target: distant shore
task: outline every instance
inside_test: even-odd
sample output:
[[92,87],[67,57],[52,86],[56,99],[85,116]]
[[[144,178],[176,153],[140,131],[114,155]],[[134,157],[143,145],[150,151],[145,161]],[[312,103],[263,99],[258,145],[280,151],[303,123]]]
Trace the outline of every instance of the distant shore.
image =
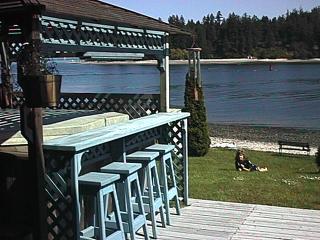
[[[203,64],[228,64],[232,65],[245,64],[268,64],[285,63],[292,64],[303,63],[307,64],[314,63],[320,63],[320,58],[309,59],[305,60],[301,59],[253,59],[241,58],[239,59],[202,59],[201,62]],[[88,62],[82,61],[80,63],[83,64],[100,64],[123,65],[157,65],[157,61],[155,60],[140,60],[138,61],[92,61]],[[175,65],[183,65],[188,64],[188,60],[170,60],[170,64]],[[74,63],[79,63],[79,62],[71,62]]]

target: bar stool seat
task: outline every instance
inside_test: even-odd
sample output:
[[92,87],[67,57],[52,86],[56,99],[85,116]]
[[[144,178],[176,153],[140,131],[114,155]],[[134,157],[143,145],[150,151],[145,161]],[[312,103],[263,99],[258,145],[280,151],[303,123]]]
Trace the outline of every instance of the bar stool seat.
[[173,164],[172,156],[172,152],[175,148],[175,145],[159,144],[155,144],[146,148],[145,151],[150,152],[156,152],[160,154],[160,157],[156,159],[160,162],[159,163],[161,171],[160,175],[161,191],[163,195],[164,202],[166,213],[167,224],[171,226],[170,211],[170,200],[175,200],[175,206],[177,215],[180,215],[180,205],[178,197],[178,192]]
[[170,144],[155,144],[150,146],[144,149],[147,151],[154,151],[159,152],[160,155],[163,155],[169,153],[175,149],[175,146]]
[[162,225],[164,228],[166,225],[164,214],[164,206],[160,186],[158,173],[156,163],[156,159],[159,155],[159,152],[154,152],[138,151],[126,156],[126,160],[129,162],[137,162],[143,164],[142,170],[139,175],[140,179],[142,179],[141,183],[145,183],[145,177],[146,179],[146,184],[141,184],[145,212],[150,215],[152,224],[153,238],[157,238],[157,231],[156,227],[157,225],[156,218],[156,214],[158,210],[160,213]]
[[[95,215],[97,219],[97,225],[94,223],[80,232],[80,239],[83,240],[89,239],[110,240],[123,240],[125,239],[123,227],[121,218],[120,211],[115,183],[117,181],[120,179],[120,175],[116,174],[110,174],[94,172],[91,172],[84,175],[78,177],[79,189],[82,197],[86,195],[92,196],[95,200]],[[109,195],[112,195],[113,199],[113,204],[115,215],[115,223],[116,227],[112,230],[106,226],[105,220],[106,214],[106,209],[108,209],[109,200]]]
[[[123,223],[123,228],[125,233],[129,233],[131,240],[136,239],[135,233],[141,228],[143,228],[144,236],[145,239],[149,239],[149,237],[147,229],[147,225],[141,192],[139,180],[137,172],[141,169],[142,165],[138,163],[130,163],[114,162],[110,164],[101,168],[101,172],[107,173],[118,174],[120,175],[120,179],[116,184],[119,195],[119,199],[121,215]],[[137,204],[137,209],[138,210],[134,209],[134,204]]]
[[120,175],[118,174],[111,174],[96,172],[91,172],[81,176],[78,178],[79,184],[83,185],[94,186],[100,188],[113,183],[120,179]]

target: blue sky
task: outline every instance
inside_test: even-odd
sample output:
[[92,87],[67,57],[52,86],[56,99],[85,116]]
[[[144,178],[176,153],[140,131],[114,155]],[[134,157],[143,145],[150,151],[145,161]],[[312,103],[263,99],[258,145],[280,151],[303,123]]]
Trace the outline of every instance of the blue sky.
[[246,13],[260,17],[265,15],[269,17],[274,17],[286,13],[287,9],[291,10],[295,8],[298,9],[301,7],[305,10],[309,10],[316,6],[320,6],[320,0],[104,0],[106,2],[136,11],[155,18],[161,17],[163,20],[167,21],[169,15],[177,14],[182,15],[187,19],[201,20],[203,16],[209,13],[216,13],[219,9],[223,14],[223,16],[227,16],[229,13],[234,12],[239,15]]

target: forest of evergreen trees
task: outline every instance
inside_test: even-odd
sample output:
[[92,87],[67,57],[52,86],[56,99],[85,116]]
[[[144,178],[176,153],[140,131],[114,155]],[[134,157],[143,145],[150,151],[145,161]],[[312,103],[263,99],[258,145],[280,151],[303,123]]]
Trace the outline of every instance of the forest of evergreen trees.
[[[219,10],[216,14],[210,14],[204,17],[202,21],[195,22],[191,20],[186,21],[183,16],[174,15],[169,17],[169,23],[189,31],[195,35],[196,46],[203,47],[202,58],[246,58],[249,56],[256,58],[293,58],[302,59],[315,58],[320,57],[320,6],[309,11],[294,10],[283,15],[277,18],[270,19],[266,17],[259,18],[255,16],[250,16],[246,14],[239,16],[233,13],[224,18]],[[184,36],[172,36],[170,40],[171,48],[171,59],[183,59],[187,57],[185,49],[191,47],[193,40]]]

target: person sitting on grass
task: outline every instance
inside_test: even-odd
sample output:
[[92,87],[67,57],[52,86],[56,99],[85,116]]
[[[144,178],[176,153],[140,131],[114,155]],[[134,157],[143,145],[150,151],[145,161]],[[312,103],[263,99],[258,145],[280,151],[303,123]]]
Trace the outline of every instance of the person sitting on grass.
[[249,161],[245,155],[244,151],[242,150],[237,150],[235,160],[235,164],[236,170],[241,171],[256,171],[265,172],[269,170],[265,167],[264,168],[260,167],[257,166]]

